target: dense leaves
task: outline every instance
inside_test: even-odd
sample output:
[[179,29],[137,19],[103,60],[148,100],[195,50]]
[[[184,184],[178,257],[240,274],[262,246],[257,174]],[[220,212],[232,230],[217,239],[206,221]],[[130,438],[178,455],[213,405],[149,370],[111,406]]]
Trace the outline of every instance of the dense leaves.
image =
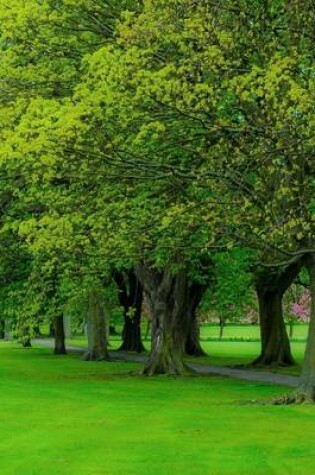
[[[75,0],[3,1],[0,7],[0,37],[1,79],[0,102],[0,159],[1,243],[19,263],[18,273],[11,272],[12,259],[0,258],[4,288],[24,289],[25,303],[30,301],[25,289],[29,286],[49,300],[55,314],[64,310],[69,302],[86,298],[90,288],[98,288],[111,281],[112,271],[145,266],[147,275],[157,275],[169,282],[178,275],[189,288],[188,281],[212,287],[221,313],[242,306],[240,296],[251,283],[250,269],[257,275],[257,261],[274,269],[279,265],[285,267],[302,258],[309,271],[315,254],[314,110],[315,88],[313,40],[315,36],[313,2],[244,0],[219,2],[179,0],[139,1]],[[43,309],[31,305],[25,314],[38,314]],[[236,269],[242,269],[235,285]],[[214,263],[217,275],[211,278]]]

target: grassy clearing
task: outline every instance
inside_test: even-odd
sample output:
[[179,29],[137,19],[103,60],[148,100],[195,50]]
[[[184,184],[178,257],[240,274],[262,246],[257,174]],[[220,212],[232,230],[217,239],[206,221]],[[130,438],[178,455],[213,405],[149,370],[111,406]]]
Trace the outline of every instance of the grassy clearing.
[[[228,325],[224,329],[224,331],[222,340],[235,339],[233,338],[242,339],[251,339],[260,340],[260,330],[258,325]],[[201,336],[203,339],[212,338],[219,338],[219,326],[211,324],[205,324],[201,326]],[[301,340],[305,340],[307,336],[307,332],[308,324],[295,324],[293,331],[293,339]],[[289,328],[287,325],[287,330],[289,334]]]
[[315,434],[315,409],[310,406],[293,407],[263,406],[243,404],[249,400],[279,396],[285,388],[216,377],[171,378],[167,377],[143,378],[132,376],[127,372],[139,369],[136,363],[103,363],[83,362],[75,355],[54,358],[50,349],[38,348],[23,350],[11,343],[0,343],[1,420],[0,461],[1,475],[58,475],[135,474],[244,475],[310,474],[314,474],[315,450],[313,441]]

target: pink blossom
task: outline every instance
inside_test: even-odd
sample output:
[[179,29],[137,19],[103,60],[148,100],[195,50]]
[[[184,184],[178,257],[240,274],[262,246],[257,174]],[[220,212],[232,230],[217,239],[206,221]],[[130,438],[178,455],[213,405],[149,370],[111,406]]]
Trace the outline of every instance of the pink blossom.
[[303,322],[307,322],[310,316],[310,295],[309,291],[304,291],[299,297],[297,302],[293,303],[291,309],[292,314],[298,318],[299,320]]

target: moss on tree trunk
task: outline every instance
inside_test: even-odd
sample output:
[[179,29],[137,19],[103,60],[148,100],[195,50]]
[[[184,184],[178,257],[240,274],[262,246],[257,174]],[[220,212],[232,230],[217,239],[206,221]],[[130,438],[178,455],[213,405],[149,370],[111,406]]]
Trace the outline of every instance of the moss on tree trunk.
[[105,314],[100,293],[98,290],[94,289],[90,291],[87,323],[88,343],[88,349],[83,358],[88,361],[95,361],[110,360],[107,349],[107,340],[106,323]]
[[263,289],[257,291],[258,295],[260,319],[261,341],[261,353],[253,364],[258,365],[294,365],[294,360],[291,353],[289,338],[287,334],[283,316],[282,301],[283,297],[282,292]]
[[259,356],[253,363],[254,365],[267,366],[275,365],[286,366],[295,364],[294,360],[291,353],[290,342],[287,333],[283,315],[283,296],[285,292],[297,276],[301,269],[302,265],[302,261],[300,260],[282,270],[274,271],[266,270],[257,277],[256,288],[258,298],[261,340],[261,352]]
[[174,275],[167,269],[162,272],[158,272],[142,264],[137,267],[137,272],[142,284],[146,291],[151,308],[152,316],[152,334],[151,351],[148,359],[142,371],[144,375],[164,374],[175,375],[182,375],[190,372],[184,361],[184,350],[187,333],[187,311],[188,283],[187,276],[184,271]]

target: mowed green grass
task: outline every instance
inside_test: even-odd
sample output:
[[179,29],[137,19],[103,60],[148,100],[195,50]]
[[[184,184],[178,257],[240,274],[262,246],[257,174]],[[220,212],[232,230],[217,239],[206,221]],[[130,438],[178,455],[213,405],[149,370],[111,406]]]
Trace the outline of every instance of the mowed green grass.
[[[210,341],[202,340],[202,346],[207,356],[198,359],[199,363],[221,366],[225,366],[246,365],[252,362],[260,353],[260,341],[228,341],[224,340],[218,341]],[[297,364],[292,367],[279,368],[279,367],[271,368],[267,371],[277,372],[286,374],[299,375],[301,371],[301,366],[303,361],[305,346],[305,341],[291,341],[291,348],[292,354]],[[238,337],[243,338],[254,338],[259,337],[259,327],[248,325],[233,325],[225,327],[226,336],[232,338]],[[307,335],[308,325],[296,325],[294,329],[294,337],[302,339],[306,339]],[[217,329],[215,326],[201,326],[201,335],[202,339],[212,336]],[[260,370],[265,371],[265,369]]]
[[174,475],[178,474],[215,475],[256,475],[313,474],[315,463],[315,408],[311,406],[289,406],[253,405],[249,401],[275,397],[290,389],[211,376],[207,377],[176,378],[166,377],[143,378],[131,375],[129,371],[138,371],[139,365],[132,363],[105,363],[83,362],[77,355],[53,356],[50,349],[40,348],[24,350],[13,343],[0,343],[0,404],[1,410],[0,429],[0,475],[88,475],[101,474]]
[[[260,330],[259,325],[231,325],[227,324],[224,328],[222,340],[235,338],[240,339],[260,339]],[[202,324],[201,327],[201,337],[206,339],[207,338],[218,338],[220,329],[218,325],[208,324]],[[306,339],[308,326],[307,324],[295,324],[293,330],[293,339]],[[289,327],[287,324],[287,330],[289,334]]]
[[[230,341],[225,339],[216,341],[207,341],[206,337],[213,336],[218,332],[218,327],[213,325],[203,325],[201,328],[201,344],[207,356],[199,358],[187,358],[191,362],[219,366],[231,366],[246,365],[250,363],[259,355],[260,349],[260,341]],[[303,358],[305,346],[305,342],[299,341],[293,341],[291,344],[291,350],[297,365],[289,368],[276,368],[269,369],[269,371],[295,375],[300,374]],[[231,325],[226,327],[225,331],[228,337],[233,338],[259,338],[259,327],[250,325]],[[67,340],[68,345],[87,347],[87,342],[86,337],[78,336]],[[302,338],[306,338],[308,325],[296,325],[294,331],[297,337]],[[111,337],[109,350],[117,350],[121,343],[119,336]],[[149,352],[150,346],[150,342],[145,340],[144,345]]]
[[[202,342],[202,346],[207,355],[199,358],[188,358],[188,360],[195,363],[212,365],[217,366],[229,366],[248,365],[259,355],[260,349],[260,342],[240,342],[216,341],[214,342]],[[291,348],[292,354],[297,364],[292,367],[278,367],[270,368],[267,370],[263,368],[257,368],[256,370],[277,372],[285,374],[289,374],[296,375],[300,374],[302,365],[305,347],[305,343],[297,342],[291,342]]]

